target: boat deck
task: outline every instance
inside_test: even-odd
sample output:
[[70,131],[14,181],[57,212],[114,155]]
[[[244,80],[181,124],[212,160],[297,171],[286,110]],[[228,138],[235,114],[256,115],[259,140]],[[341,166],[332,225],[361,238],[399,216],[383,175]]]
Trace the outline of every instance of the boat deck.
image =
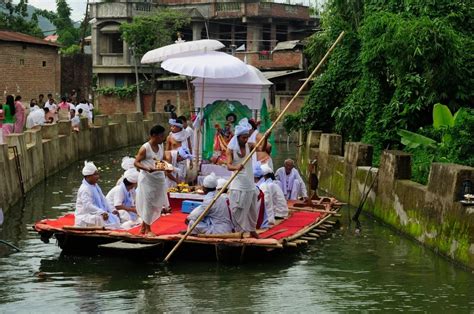
[[[161,244],[164,251],[182,238],[181,232],[186,230],[187,226],[184,222],[187,214],[181,212],[174,206],[171,214],[161,216],[157,221],[152,224],[152,231],[157,236],[149,237],[139,234],[140,226],[127,230],[110,230],[102,228],[84,228],[74,227],[74,214],[67,214],[57,219],[44,219],[35,224],[34,228],[45,242],[54,235],[58,241],[61,248],[69,251],[74,250],[79,251],[94,248],[113,250],[149,249],[153,249],[153,245]],[[188,236],[184,244],[201,244],[211,246],[226,246],[235,248],[250,247],[264,249],[274,249],[279,250],[307,245],[308,241],[315,240],[326,233],[335,223],[328,219],[335,216],[339,207],[336,200],[326,198],[326,203],[313,207],[307,207],[292,201],[288,202],[290,210],[288,218],[281,220],[275,225],[268,229],[258,230],[260,239],[250,238],[248,234],[240,233]],[[323,203],[322,199],[317,203]],[[129,243],[138,244],[134,246]]]

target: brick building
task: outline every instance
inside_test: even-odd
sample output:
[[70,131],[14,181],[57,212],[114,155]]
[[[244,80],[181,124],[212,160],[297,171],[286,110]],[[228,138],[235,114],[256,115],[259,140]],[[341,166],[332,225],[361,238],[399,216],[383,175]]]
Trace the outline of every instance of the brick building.
[[10,94],[17,95],[21,95],[24,102],[29,102],[30,99],[37,98],[39,94],[46,94],[51,93],[54,97],[58,97],[60,92],[61,68],[60,63],[59,46],[55,43],[50,42],[21,33],[6,31],[0,31],[0,70],[2,74],[1,87],[4,91],[0,94],[1,102],[5,101],[4,96]]
[[[122,23],[131,22],[134,16],[152,14],[155,10],[165,7],[185,12],[192,20],[188,28],[182,30],[183,39],[187,41],[205,38],[216,39],[226,45],[225,51],[232,53],[263,71],[281,71],[272,75],[276,78],[288,75],[288,70],[301,70],[305,68],[304,56],[299,42],[315,31],[318,26],[318,20],[310,16],[309,8],[305,6],[259,0],[233,1],[195,0],[113,0],[105,2],[96,2],[91,4],[91,17],[93,18],[91,43],[93,64],[93,72],[97,77],[99,87],[124,86],[135,83],[134,64],[128,44],[121,40],[119,28]],[[183,82],[174,81],[172,82],[160,82],[160,87],[171,92],[183,89]],[[140,73],[151,72],[146,66],[140,66]],[[165,100],[158,97],[157,108],[161,108]],[[186,99],[182,97],[171,101],[179,106],[178,99]],[[289,43],[279,49],[282,43]]]

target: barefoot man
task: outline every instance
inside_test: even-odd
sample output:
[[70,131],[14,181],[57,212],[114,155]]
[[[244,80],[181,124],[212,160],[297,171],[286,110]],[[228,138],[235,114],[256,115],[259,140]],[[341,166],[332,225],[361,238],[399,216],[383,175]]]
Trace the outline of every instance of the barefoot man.
[[170,119],[169,122],[171,131],[166,141],[166,150],[169,151],[173,150],[177,150],[181,147],[188,148],[192,155],[192,150],[190,137],[188,132],[184,128],[183,120],[177,119]]
[[134,164],[136,168],[140,169],[136,199],[136,209],[143,221],[140,233],[149,236],[155,236],[151,231],[151,224],[160,217],[163,208],[168,209],[169,205],[167,194],[167,190],[164,172],[156,170],[155,163],[163,160],[164,151],[163,144],[165,137],[165,130],[161,125],[156,125],[150,131],[150,137],[149,141],[142,145],[137,154]]
[[239,122],[235,129],[235,133],[228,145],[227,153],[227,167],[229,171],[236,171],[241,170],[231,183],[229,189],[229,196],[231,212],[236,231],[241,232],[249,232],[252,237],[259,238],[256,229],[258,215],[257,200],[258,194],[256,186],[254,182],[252,159],[243,167],[242,163],[250,151],[251,146],[247,143],[251,128],[246,117]]

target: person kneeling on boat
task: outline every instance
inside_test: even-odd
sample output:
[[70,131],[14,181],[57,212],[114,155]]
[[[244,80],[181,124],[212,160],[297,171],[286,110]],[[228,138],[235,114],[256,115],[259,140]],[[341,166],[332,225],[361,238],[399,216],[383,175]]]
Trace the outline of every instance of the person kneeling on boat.
[[134,168],[128,170],[124,173],[124,177],[120,185],[116,186],[110,190],[106,197],[108,203],[110,207],[115,209],[119,214],[120,220],[123,228],[128,229],[132,227],[141,223],[141,218],[139,218],[136,212],[135,203],[135,189],[137,184],[139,172]]
[[[204,218],[197,225],[192,232],[192,234],[217,234],[230,233],[234,231],[230,214],[229,203],[227,197],[223,195],[221,195],[209,210]],[[189,229],[197,219],[211,203],[217,193],[216,191],[218,184],[217,178],[215,177],[214,172],[204,178],[203,187],[206,194],[202,204],[193,210],[188,216],[185,221],[188,225]]]
[[88,227],[95,226],[104,227],[112,229],[116,229],[121,228],[118,213],[114,214],[100,188],[98,184],[99,176],[98,170],[94,164],[86,161],[82,173],[84,178],[78,191],[76,204],[75,217],[75,226],[80,227]]
[[263,177],[265,181],[259,186],[264,193],[265,206],[266,216],[266,221],[270,225],[275,225],[275,220],[287,218],[288,214],[288,205],[282,190],[278,184],[274,182],[275,178],[272,169],[267,165],[265,164],[261,166]]
[[166,180],[168,188],[174,187],[180,183],[185,182],[186,178],[187,170],[187,160],[192,160],[193,156],[188,149],[184,147],[181,147],[177,150],[165,151],[164,156],[164,160],[171,164],[174,168],[173,172],[166,173]]

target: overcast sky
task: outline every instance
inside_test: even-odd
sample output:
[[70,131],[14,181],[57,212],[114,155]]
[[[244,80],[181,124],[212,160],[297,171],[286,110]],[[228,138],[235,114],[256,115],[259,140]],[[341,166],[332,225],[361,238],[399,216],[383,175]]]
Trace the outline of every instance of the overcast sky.
[[[86,7],[86,0],[67,0],[68,3],[72,10],[71,17],[74,21],[78,21],[83,19],[85,13]],[[52,11],[56,11],[56,1],[52,0],[29,0],[29,4],[38,8],[42,9],[46,9]]]

